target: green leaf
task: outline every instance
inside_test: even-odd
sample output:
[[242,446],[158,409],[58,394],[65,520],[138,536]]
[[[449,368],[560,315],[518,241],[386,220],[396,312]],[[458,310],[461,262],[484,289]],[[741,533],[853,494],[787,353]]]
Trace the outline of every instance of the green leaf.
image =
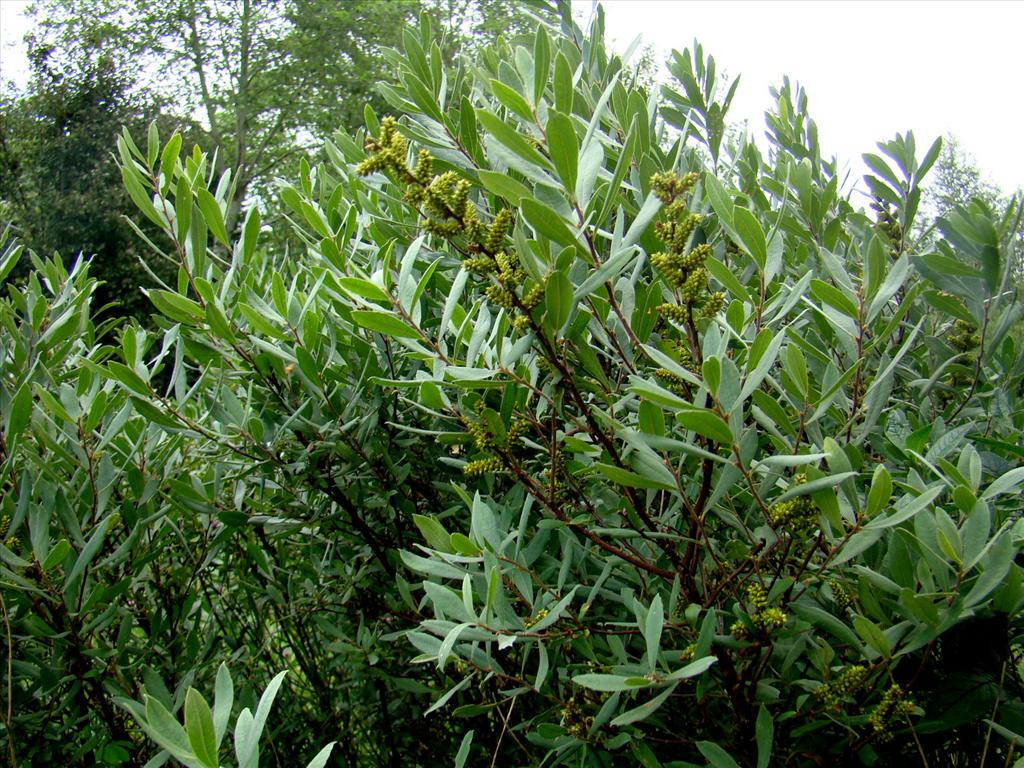
[[193,300],[174,292],[153,289],[148,291],[147,295],[158,311],[173,321],[192,326],[197,325],[205,319],[205,313],[202,307]]
[[[892,515],[882,518],[875,518],[864,526],[864,530],[875,530],[893,527],[913,517],[935,500],[945,489],[942,485],[923,492],[905,504],[901,503]],[[872,485],[872,494],[875,489]]]
[[0,282],[5,281],[8,276],[13,270],[20,260],[24,252],[24,246],[16,245],[3,255],[2,263],[0,261]]
[[758,389],[777,359],[780,347],[785,337],[784,333],[774,331],[766,328],[759,333],[751,347],[747,364],[747,375],[739,396],[740,401],[746,400]]
[[231,345],[235,344],[235,337],[230,324],[220,307],[214,302],[207,302],[205,309],[205,316],[207,324],[214,335]]
[[420,334],[396,316],[386,312],[370,310],[355,310],[350,313],[353,321],[358,325],[369,330],[378,332],[384,335],[399,338],[420,338]]
[[548,146],[553,163],[565,189],[571,195],[575,194],[580,149],[577,135],[570,118],[558,112],[551,111],[546,128]]
[[652,478],[612,465],[600,462],[594,462],[592,468],[616,484],[628,487],[665,490],[675,490],[675,486],[656,479]]
[[423,536],[429,547],[442,552],[451,553],[454,551],[451,545],[451,537],[441,524],[436,519],[422,515],[414,514],[412,519]]
[[964,609],[977,605],[1002,584],[1013,562],[1016,552],[1008,534],[1002,532],[991,546],[988,553],[982,560],[984,569],[965,598],[963,604]]
[[49,552],[42,564],[42,568],[44,572],[50,571],[64,560],[71,551],[71,545],[67,538],[62,538]]
[[553,87],[555,99],[555,107],[564,114],[572,114],[574,98],[573,75],[573,69],[565,55],[559,50],[555,60]]
[[756,768],[768,768],[771,760],[774,736],[774,720],[764,705],[761,703],[755,725],[755,737],[757,748],[757,759]]
[[440,709],[457,693],[467,687],[474,677],[474,674],[470,674],[459,683],[452,687],[428,708],[423,715],[428,715]]
[[561,246],[575,245],[576,238],[562,217],[551,208],[540,203],[531,197],[521,200],[521,208],[524,218],[538,234],[551,240]]
[[337,280],[338,284],[347,292],[353,295],[370,300],[391,304],[391,298],[385,290],[379,286],[367,280],[354,277],[342,277]]
[[705,409],[693,408],[677,412],[675,416],[676,421],[685,428],[691,430],[703,436],[722,444],[731,445],[734,438],[729,425],[713,412]]
[[982,499],[987,500],[1001,494],[1012,492],[1016,492],[1018,486],[1024,483],[1024,467],[1018,467],[1003,474],[989,485],[982,495]]
[[454,768],[464,768],[464,767],[469,756],[474,734],[474,730],[470,729],[463,738],[458,751],[455,757]]
[[741,244],[754,260],[762,271],[765,267],[767,260],[767,246],[764,232],[760,224],[750,211],[741,207],[736,207],[734,213],[734,221],[736,230],[741,240]]
[[524,97],[506,84],[496,79],[491,79],[490,82],[491,89],[495,96],[502,105],[528,122],[533,122],[534,118],[531,107]]
[[575,597],[575,593],[579,589],[579,585],[574,585],[557,603],[549,608],[547,615],[532,625],[531,630],[535,632],[542,631],[557,622]]
[[671,685],[656,696],[650,700],[615,717],[609,724],[614,727],[620,727],[644,720],[656,711],[668,698],[676,689],[677,685]]
[[785,357],[783,359],[783,368],[793,381],[801,395],[805,398],[808,396],[810,387],[805,356],[798,344],[792,342],[787,345]]
[[727,231],[734,232],[734,221],[736,206],[720,181],[714,176],[709,173],[704,175],[704,185],[706,194],[709,199],[716,214],[721,220]]
[[77,588],[85,570],[97,555],[102,547],[110,527],[118,518],[114,515],[110,515],[97,525],[83,548],[65,579],[65,597],[72,597],[77,596]]
[[[241,743],[239,739],[238,723],[236,725],[236,754],[238,758],[239,768],[254,766],[258,758],[258,745],[275,698],[287,672],[286,670],[280,672],[273,678],[264,691],[258,704],[256,714],[250,716],[248,727],[244,728]],[[239,721],[243,720],[240,714]],[[247,709],[242,713],[248,713]]]
[[881,286],[871,300],[866,316],[866,321],[870,323],[887,303],[903,285],[909,272],[910,266],[910,261],[907,254],[902,254],[890,268]]
[[621,246],[624,247],[632,246],[638,242],[647,230],[651,222],[661,208],[661,201],[652,193],[648,195],[622,240]]
[[523,199],[531,197],[532,193],[527,187],[506,173],[499,173],[478,168],[477,175],[482,185],[490,192],[518,206]]
[[831,284],[816,278],[811,280],[810,290],[813,297],[838,309],[849,317],[856,320],[859,315],[859,310],[855,301]]
[[453,627],[446,635],[439,649],[437,659],[437,665],[439,670],[443,670],[446,663],[450,657],[455,644],[458,640],[459,636],[474,623],[464,622]]
[[863,616],[857,615],[853,619],[854,628],[870,647],[879,653],[882,657],[887,658],[891,657],[892,649],[886,636],[879,627]]
[[[704,656],[670,673],[666,678],[668,680],[678,680],[687,679],[701,675],[705,672],[718,661],[717,656]],[[700,652],[700,643],[698,643],[698,652]],[[702,626],[702,635],[703,633],[703,624]]]
[[533,54],[534,64],[533,103],[539,105],[549,80],[551,61],[551,47],[547,32],[543,25],[538,25],[535,34]]
[[152,169],[159,153],[159,146],[160,142],[158,128],[155,120],[148,123],[147,138],[147,165]]
[[165,184],[169,184],[173,181],[172,177],[175,169],[182,143],[182,136],[176,130],[166,144],[161,154],[160,165],[160,171],[165,177]]
[[196,202],[210,230],[216,239],[226,246],[230,245],[220,206],[214,196],[205,187],[201,187],[196,190]]
[[[451,578],[462,579],[466,572],[445,562],[419,556],[403,550],[399,554],[405,566],[416,572],[447,579]],[[456,533],[452,537],[453,546],[458,552],[459,548],[456,544],[457,538],[465,535]],[[479,550],[473,545],[474,549]]]
[[892,492],[892,479],[884,464],[879,464],[874,471],[866,505],[866,514],[869,519],[876,517],[885,507],[888,503]]
[[563,271],[553,272],[548,278],[544,290],[544,325],[551,332],[557,334],[565,324],[569,317],[573,306],[573,286]]
[[642,628],[646,643],[647,655],[649,670],[653,672],[657,665],[661,636],[665,620],[663,604],[660,595],[655,595],[648,610],[647,617]]
[[134,166],[121,165],[123,183],[133,202],[148,219],[161,228],[166,225],[166,221],[157,211],[149,194],[143,184],[142,177]]
[[8,438],[11,442],[23,432],[30,420],[33,408],[32,394],[34,389],[26,381],[19,388],[11,402],[9,420],[7,427]]
[[218,764],[217,747],[217,742],[212,714],[209,706],[203,697],[192,687],[187,690],[184,709],[185,713],[185,727],[192,750],[201,763],[209,768],[217,768]]
[[246,262],[250,261],[255,251],[260,231],[261,223],[261,218],[257,205],[252,205],[247,213],[243,229],[243,247],[242,249],[243,257]]
[[477,108],[476,115],[478,122],[497,140],[521,158],[531,164],[540,168],[549,169],[551,165],[519,132],[506,124],[493,113],[485,109]]
[[324,768],[337,742],[332,741],[322,748],[306,766],[306,768]]
[[828,489],[840,484],[848,478],[855,477],[857,473],[854,471],[850,471],[824,476],[804,483],[794,484],[784,493],[776,499],[776,503],[784,501],[797,496],[814,494],[815,492]]
[[227,729],[234,699],[234,691],[232,678],[226,664],[221,663],[218,669],[215,681],[215,691],[213,713],[213,718],[216,744],[219,748]]
[[823,629],[839,640],[858,650],[862,647],[861,641],[855,632],[834,615],[808,602],[797,601],[791,604],[792,611],[799,617],[817,627]]
[[712,742],[706,741],[699,741],[697,744],[698,749],[714,768],[740,768],[739,764],[721,747]]
[[623,248],[618,251],[596,269],[591,272],[587,277],[575,290],[573,294],[573,304],[579,303],[591,294],[595,288],[615,279],[625,271],[634,261],[637,255],[636,248]]
[[648,686],[652,683],[645,678],[639,678],[628,676],[595,673],[579,675],[572,678],[573,683],[582,687],[601,692],[610,692],[634,690]]
[[679,396],[655,383],[633,376],[631,380],[631,385],[627,391],[658,405],[673,410],[679,409],[688,410],[695,408],[691,403]]
[[187,765],[196,764],[196,757],[190,746],[188,737],[184,728],[158,700],[149,695],[145,697],[145,721],[138,722],[153,740],[161,747],[169,752],[171,756]]

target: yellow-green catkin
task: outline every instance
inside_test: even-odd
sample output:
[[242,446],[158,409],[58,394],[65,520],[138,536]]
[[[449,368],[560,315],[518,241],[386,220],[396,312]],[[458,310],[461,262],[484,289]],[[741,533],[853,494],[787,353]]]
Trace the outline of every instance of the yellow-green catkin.
[[847,668],[834,679],[822,685],[814,691],[815,696],[822,701],[825,707],[831,710],[838,710],[862,688],[868,677],[868,669],[861,665],[854,665]]
[[899,685],[894,684],[885,692],[881,701],[873,710],[868,718],[868,722],[872,728],[875,736],[879,741],[889,741],[892,737],[892,724],[914,713],[916,705],[911,699],[907,698],[905,693]]
[[977,327],[972,323],[958,319],[944,338],[959,355],[957,366],[953,366],[950,373],[944,380],[946,389],[936,389],[936,395],[944,405],[951,401],[956,400],[961,394],[963,389],[969,386],[973,376],[970,370],[977,365],[977,356],[975,352],[981,344],[981,338],[977,331]]
[[420,209],[423,216],[420,222],[421,228],[437,237],[451,241],[466,255],[462,264],[469,273],[495,281],[484,291],[489,301],[514,316],[514,327],[526,328],[530,319],[524,315],[538,305],[543,297],[543,286],[526,285],[526,274],[521,268],[517,257],[506,248],[508,235],[513,223],[513,211],[509,208],[500,209],[487,225],[471,200],[472,184],[453,170],[434,175],[434,159],[428,149],[419,149],[413,167],[407,164],[408,142],[399,132],[397,120],[389,116],[382,120],[379,136],[368,138],[365,147],[369,156],[357,166],[357,173],[364,175],[376,172],[390,173],[404,188],[403,196],[406,201]]
[[696,317],[711,318],[721,310],[725,302],[725,295],[719,292],[711,293],[708,286],[708,273],[704,265],[711,253],[711,246],[703,242],[687,250],[693,234],[702,221],[701,215],[688,211],[688,194],[699,178],[692,172],[680,177],[674,171],[652,176],[652,189],[664,206],[661,217],[655,225],[656,233],[667,249],[650,255],[652,264],[667,285],[679,294],[679,303],[662,303],[657,311],[667,319],[680,324],[691,321]]
[[752,623],[762,631],[767,632],[784,627],[788,620],[788,614],[781,609],[769,606],[769,596],[762,584],[754,582],[747,587],[747,600],[751,609],[750,616]]
[[656,377],[663,383],[666,388],[683,397],[688,397],[689,393],[688,385],[685,380],[676,374],[664,368],[660,368],[655,371]]
[[901,224],[894,214],[889,203],[876,196],[870,206],[876,213],[876,227],[885,234],[890,241],[893,252],[898,256],[902,249],[903,228]]
[[[797,535],[806,533],[816,528],[818,524],[819,508],[808,495],[800,495],[785,501],[777,503],[770,507],[768,514],[770,522],[776,527],[786,530],[792,534]],[[794,477],[794,485],[800,485],[806,482],[806,475],[799,474]]]
[[473,477],[500,472],[503,467],[501,460],[495,457],[487,458],[468,462],[463,467],[463,471],[466,476]]
[[829,580],[829,586],[835,603],[840,609],[844,610],[852,604],[853,600],[853,596],[849,588],[844,584],[836,579]]

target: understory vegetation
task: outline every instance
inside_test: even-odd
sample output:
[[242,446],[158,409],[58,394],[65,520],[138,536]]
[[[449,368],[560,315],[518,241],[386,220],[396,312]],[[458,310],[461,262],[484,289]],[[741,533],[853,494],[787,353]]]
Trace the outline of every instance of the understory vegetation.
[[0,688],[0,740],[11,765],[466,766],[1006,766],[1022,757],[1024,395],[1019,202],[952,201],[933,222],[920,212],[925,180],[942,146],[899,133],[865,156],[870,207],[858,205],[835,159],[823,156],[804,90],[788,78],[774,91],[763,143],[730,129],[727,112],[740,80],[725,84],[699,44],[670,56],[671,83],[653,87],[605,44],[601,11],[583,31],[564,2],[526,32],[455,57],[425,15],[383,57],[391,71],[358,129],[323,139],[324,156],[277,185],[281,216],[240,202],[230,167],[154,121],[144,137],[125,129],[115,148],[124,189],[138,212],[130,226],[151,261],[146,322],[102,317],[89,261],[43,257],[4,237],[0,310],[0,602],[7,659]]

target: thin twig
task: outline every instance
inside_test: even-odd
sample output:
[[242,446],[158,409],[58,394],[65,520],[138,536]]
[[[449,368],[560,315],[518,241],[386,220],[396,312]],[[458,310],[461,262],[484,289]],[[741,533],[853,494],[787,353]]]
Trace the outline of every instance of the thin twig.
[[516,697],[513,697],[510,703],[507,713],[502,716],[503,722],[503,726],[498,738],[492,758],[491,764],[491,768],[495,768],[500,750],[501,744],[504,736],[508,728],[509,720],[516,701]]
[[7,739],[12,768],[17,768],[17,762],[14,750],[14,742],[12,729],[13,695],[13,644],[10,623],[5,601],[2,592],[0,592],[0,610],[2,610],[8,649],[6,670],[7,674],[7,702],[4,723],[7,734]]

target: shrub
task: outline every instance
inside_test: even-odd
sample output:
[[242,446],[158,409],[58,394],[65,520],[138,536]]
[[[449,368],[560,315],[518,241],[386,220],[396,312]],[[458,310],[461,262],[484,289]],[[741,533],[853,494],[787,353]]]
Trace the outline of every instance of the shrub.
[[[562,27],[483,51],[478,67],[445,68],[428,24],[408,33],[384,94],[398,117],[366,116],[366,131],[326,143],[327,164],[301,166],[299,182],[280,194],[307,249],[297,257],[264,252],[255,208],[236,243],[223,230],[228,180],[212,178],[202,152],[181,157],[178,137],[138,150],[126,136],[119,148],[128,190],[180,261],[178,291],[150,291],[164,330],[155,337],[126,329],[120,346],[73,362],[157,444],[173,443],[154,531],[192,527],[210,547],[189,567],[215,591],[178,593],[200,638],[219,632],[243,664],[295,666],[297,686],[271,727],[289,765],[347,724],[358,731],[335,751],[347,763],[750,765],[1008,763],[1024,726],[1016,657],[1023,583],[1019,564],[1023,356],[1008,331],[1021,316],[1000,227],[981,203],[946,216],[933,249],[912,238],[922,179],[939,154],[938,141],[920,155],[909,131],[866,156],[874,215],[855,209],[840,186],[836,162],[823,159],[804,91],[785,81],[768,116],[768,151],[724,131],[734,86],[722,95],[713,60],[698,47],[672,56],[673,85],[649,94],[603,45],[601,15],[584,35],[562,7]],[[168,665],[178,678],[212,674],[221,640],[207,640]],[[124,525],[119,551],[130,551],[140,521],[91,521],[99,530]],[[76,539],[53,567],[67,575],[89,549]],[[32,569],[19,518],[11,517],[23,553],[2,552],[14,568]],[[43,439],[48,425],[36,411],[19,462]],[[164,707],[187,707],[186,679]],[[425,711],[432,739],[418,748]],[[140,693],[122,671],[121,693]]]

